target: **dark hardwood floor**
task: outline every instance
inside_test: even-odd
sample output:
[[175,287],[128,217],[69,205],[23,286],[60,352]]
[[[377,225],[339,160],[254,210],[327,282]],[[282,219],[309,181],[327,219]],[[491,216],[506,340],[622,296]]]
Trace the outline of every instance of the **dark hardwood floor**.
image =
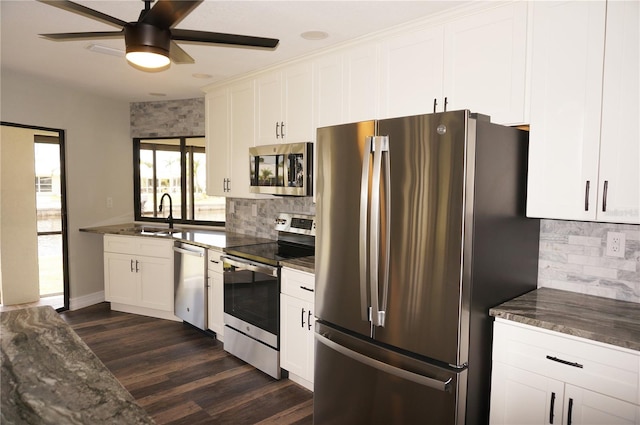
[[62,317],[78,334],[158,424],[235,424],[312,424],[312,393],[287,379],[276,380],[222,350],[222,343],[182,323],[111,311],[108,302],[74,311],[61,313]]

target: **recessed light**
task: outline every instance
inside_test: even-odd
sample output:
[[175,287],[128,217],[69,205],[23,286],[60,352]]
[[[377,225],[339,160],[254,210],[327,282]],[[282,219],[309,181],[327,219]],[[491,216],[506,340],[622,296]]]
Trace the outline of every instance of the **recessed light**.
[[308,31],[301,34],[300,35],[301,37],[308,40],[319,40],[326,39],[329,35],[328,33],[321,31]]
[[212,78],[212,76],[211,74],[201,73],[194,73],[193,72],[192,77],[202,79],[208,79]]
[[152,96],[161,97],[166,96],[166,93],[152,92],[151,92],[148,94]]

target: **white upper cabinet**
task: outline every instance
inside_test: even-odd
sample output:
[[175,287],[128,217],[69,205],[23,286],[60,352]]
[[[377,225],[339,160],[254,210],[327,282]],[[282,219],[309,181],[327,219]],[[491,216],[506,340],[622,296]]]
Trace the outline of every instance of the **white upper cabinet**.
[[474,112],[490,115],[493,122],[507,125],[527,123],[525,95],[526,87],[527,2],[516,2],[511,4],[458,19],[446,25],[445,29],[444,62],[444,95],[448,101],[447,110],[469,109]]
[[312,67],[310,63],[301,63],[303,64],[289,66],[281,70],[258,77],[256,81],[257,99],[257,145],[273,144],[287,142],[307,142],[313,140],[313,92]]
[[386,118],[434,112],[434,102],[443,102],[443,44],[444,30],[442,26],[437,26],[432,28],[424,29],[399,35],[383,42],[381,47],[380,68],[381,79],[380,94],[381,109],[379,118]]
[[610,1],[607,6],[607,19],[605,49],[600,160],[599,164],[598,209],[597,217],[599,221],[635,223],[640,223],[640,109],[639,105],[640,83],[640,1]]
[[207,93],[205,97],[206,125],[207,183],[207,194],[217,196],[256,197],[249,192],[249,147],[254,146],[254,123],[255,119],[254,94],[255,88],[253,80],[245,80],[224,88]]
[[316,122],[317,127],[321,127],[344,123],[345,121],[343,77],[343,59],[342,54],[334,54],[323,56],[314,61],[314,91]]
[[504,124],[521,124],[526,122],[526,70],[527,2],[517,2],[478,12],[442,25],[434,25],[390,38],[381,44],[381,118],[462,109],[468,109],[491,116],[493,122]]
[[640,223],[639,191],[638,72],[638,2],[576,2],[534,2],[532,53],[531,104],[530,116],[531,120],[527,215],[533,217],[630,223]]
[[227,181],[229,177],[229,119],[228,88],[222,88],[205,94],[205,120],[207,175],[207,194],[211,196],[227,196]]

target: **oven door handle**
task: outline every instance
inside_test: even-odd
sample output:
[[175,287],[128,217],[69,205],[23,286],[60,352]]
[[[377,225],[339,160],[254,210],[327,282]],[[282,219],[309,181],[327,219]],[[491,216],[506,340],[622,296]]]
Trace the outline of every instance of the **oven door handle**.
[[233,266],[242,268],[247,270],[270,275],[270,276],[277,277],[278,275],[278,269],[279,268],[263,264],[258,264],[242,259],[225,255],[223,255],[219,258],[225,263],[227,263]]

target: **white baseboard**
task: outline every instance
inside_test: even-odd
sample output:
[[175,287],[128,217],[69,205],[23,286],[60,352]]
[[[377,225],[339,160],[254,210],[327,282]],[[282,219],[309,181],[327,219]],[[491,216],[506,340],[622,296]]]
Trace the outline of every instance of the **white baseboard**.
[[100,291],[94,293],[74,298],[69,298],[69,308],[71,311],[80,309],[106,301],[105,300],[105,295],[104,291]]
[[182,322],[182,319],[178,318],[173,312],[166,311],[153,309],[125,304],[111,302],[111,310],[134,314],[147,316],[157,318],[169,320]]

